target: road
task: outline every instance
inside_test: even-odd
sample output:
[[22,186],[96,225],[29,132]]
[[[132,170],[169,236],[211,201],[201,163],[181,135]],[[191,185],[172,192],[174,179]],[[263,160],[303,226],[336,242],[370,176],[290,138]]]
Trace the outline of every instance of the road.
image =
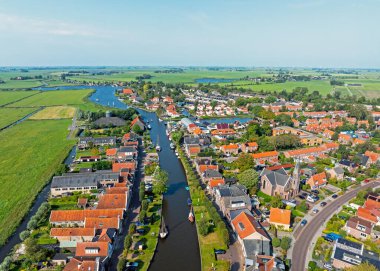
[[350,191],[334,200],[326,206],[315,216],[313,220],[309,222],[306,226],[297,233],[295,244],[293,249],[292,260],[292,270],[296,271],[307,270],[305,267],[306,265],[307,255],[313,238],[319,231],[324,222],[344,204],[356,196],[357,192],[361,190],[369,188],[373,188],[380,185],[380,181],[376,181],[367,184]]

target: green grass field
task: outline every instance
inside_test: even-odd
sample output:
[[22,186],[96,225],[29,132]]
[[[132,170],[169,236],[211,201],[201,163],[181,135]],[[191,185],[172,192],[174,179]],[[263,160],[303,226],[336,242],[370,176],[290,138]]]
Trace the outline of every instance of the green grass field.
[[89,90],[73,90],[51,91],[46,91],[22,100],[18,102],[8,105],[10,107],[32,107],[45,106],[68,105],[79,105],[84,103],[84,99],[91,94],[93,90],[87,89]]
[[24,89],[37,87],[42,85],[43,84],[41,80],[38,80],[33,79],[29,80],[12,80],[6,81],[4,84],[0,84],[0,89]]
[[33,112],[37,110],[36,108],[16,108],[18,109],[10,108],[0,108],[0,128],[2,128],[16,121]]
[[76,108],[71,106],[54,106],[52,107],[47,107],[33,115],[30,119],[62,119],[73,118],[75,114]]
[[38,93],[38,91],[0,91],[0,106],[13,102]]
[[0,162],[0,178],[1,182],[0,191],[0,244],[3,244],[15,229],[29,209],[34,199],[53,174],[58,166],[64,159],[75,142],[65,139],[68,133],[67,129],[71,122],[70,120],[52,120],[36,121],[28,120],[8,129],[0,133],[0,151],[2,155]]

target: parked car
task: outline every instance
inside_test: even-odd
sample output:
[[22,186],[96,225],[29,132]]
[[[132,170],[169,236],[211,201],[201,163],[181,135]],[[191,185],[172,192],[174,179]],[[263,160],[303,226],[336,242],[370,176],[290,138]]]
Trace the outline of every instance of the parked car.
[[313,209],[312,213],[313,212],[315,214],[316,214],[320,211],[317,209]]
[[307,220],[305,219],[303,219],[300,224],[301,226],[305,226],[307,224]]
[[334,199],[335,199],[339,196],[337,194],[333,194],[332,197]]
[[129,271],[133,271],[137,270],[138,266],[138,262],[127,262],[126,266],[126,270]]
[[221,249],[218,249],[214,250],[214,253],[217,254],[225,254],[226,252],[226,250]]
[[329,242],[333,242],[334,240],[328,236],[324,236],[323,238],[327,241]]
[[307,196],[306,200],[313,203],[319,200],[319,198],[318,197],[313,195],[308,195],[310,196]]
[[306,198],[302,195],[298,195],[299,198],[303,200]]
[[364,180],[364,183],[368,183],[372,180],[371,179],[368,179]]
[[331,264],[327,263],[325,263],[323,267],[327,269],[328,270],[333,270],[333,268]]
[[320,203],[320,206],[323,207],[327,205],[327,203],[323,201],[323,202]]

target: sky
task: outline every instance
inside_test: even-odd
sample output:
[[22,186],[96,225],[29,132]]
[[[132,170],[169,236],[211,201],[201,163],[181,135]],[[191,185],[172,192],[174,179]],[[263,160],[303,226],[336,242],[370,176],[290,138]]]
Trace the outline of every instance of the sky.
[[235,66],[261,67],[265,66],[284,67],[334,67],[357,68],[380,68],[380,0],[132,0],[64,0],[0,0],[0,66],[76,66],[80,65],[137,66]]

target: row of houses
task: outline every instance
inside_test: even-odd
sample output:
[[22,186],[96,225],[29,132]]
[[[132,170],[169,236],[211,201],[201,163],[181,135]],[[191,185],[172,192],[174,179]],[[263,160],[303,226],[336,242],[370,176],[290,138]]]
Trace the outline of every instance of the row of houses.
[[114,249],[117,236],[122,233],[122,224],[131,200],[132,186],[137,163],[136,162],[138,142],[133,134],[125,134],[121,140],[122,146],[111,145],[106,151],[106,159],[112,162],[112,170],[99,170],[94,172],[68,173],[52,178],[51,197],[63,197],[78,192],[96,195],[96,200],[89,204],[86,197],[79,197],[77,206],[82,209],[70,210],[52,210],[49,219],[51,227],[50,236],[58,240],[60,249],[71,251],[71,256],[62,258],[60,263],[65,265],[63,271],[73,271],[81,270],[102,271],[106,269]]

